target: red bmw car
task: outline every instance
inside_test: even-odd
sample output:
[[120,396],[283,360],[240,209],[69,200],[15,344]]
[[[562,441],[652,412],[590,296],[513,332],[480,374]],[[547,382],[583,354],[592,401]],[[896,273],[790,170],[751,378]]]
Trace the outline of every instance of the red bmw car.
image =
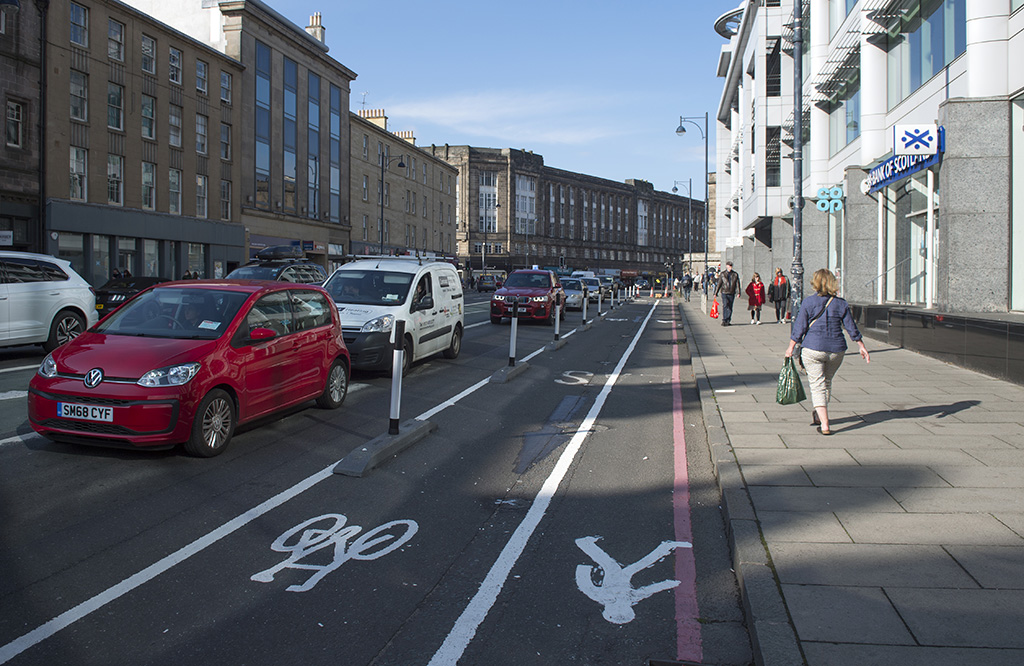
[[512,272],[492,297],[490,307],[490,319],[492,324],[500,324],[504,317],[512,318],[516,301],[518,301],[518,318],[543,321],[552,326],[556,316],[565,319],[564,296],[561,286],[556,275],[552,271],[523,269]]
[[30,383],[28,398],[29,419],[34,430],[55,441],[139,448],[167,448],[182,443],[189,454],[202,457],[218,456],[228,444],[237,425],[313,399],[323,408],[338,408],[346,398],[350,365],[337,312],[329,295],[319,286],[276,282],[212,281],[165,282],[139,294],[81,335],[46,357]]

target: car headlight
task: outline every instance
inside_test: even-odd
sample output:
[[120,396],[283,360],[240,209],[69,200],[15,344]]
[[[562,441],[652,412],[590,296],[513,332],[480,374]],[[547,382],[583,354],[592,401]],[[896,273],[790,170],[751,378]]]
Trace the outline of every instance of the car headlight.
[[394,315],[383,315],[383,316],[376,318],[365,323],[360,329],[362,333],[391,332],[394,322]]
[[537,302],[545,302],[549,299],[548,298],[547,296],[534,296],[536,297],[531,297],[530,301]]
[[43,377],[50,378],[55,377],[57,374],[56,364],[51,355],[46,356],[40,365],[36,373]]
[[144,374],[137,383],[139,386],[150,387],[179,386],[187,383],[195,376],[201,366],[199,362],[195,362],[152,370]]

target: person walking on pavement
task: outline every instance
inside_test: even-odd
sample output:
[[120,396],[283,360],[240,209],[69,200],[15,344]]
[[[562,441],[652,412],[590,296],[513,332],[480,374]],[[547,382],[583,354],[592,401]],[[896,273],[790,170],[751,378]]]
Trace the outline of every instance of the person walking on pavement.
[[685,302],[690,302],[690,297],[691,291],[693,287],[693,279],[688,270],[684,274],[681,281],[681,285],[683,292]]
[[869,363],[870,357],[854,320],[848,303],[837,295],[838,281],[832,272],[826,269],[819,269],[814,274],[810,284],[815,294],[804,299],[792,327],[790,342],[784,357],[792,357],[797,344],[802,344],[801,360],[806,369],[814,411],[812,423],[822,435],[831,435],[827,406],[831,396],[832,381],[842,362],[848,346],[842,331],[844,327],[852,340],[857,343],[861,357]]
[[765,284],[761,281],[759,274],[754,272],[750,283],[746,287],[745,291],[748,298],[748,308],[750,311],[752,325],[760,325],[760,316],[762,307],[766,300]]
[[775,276],[768,288],[767,295],[768,300],[774,304],[777,321],[779,323],[788,318],[786,315],[791,289],[790,283],[784,274],[782,268],[777,268],[775,272]]
[[726,262],[725,270],[721,271],[715,287],[714,297],[722,296],[721,326],[727,326],[731,325],[731,318],[733,311],[734,300],[740,289],[740,282],[738,274],[733,269],[733,265],[731,261]]

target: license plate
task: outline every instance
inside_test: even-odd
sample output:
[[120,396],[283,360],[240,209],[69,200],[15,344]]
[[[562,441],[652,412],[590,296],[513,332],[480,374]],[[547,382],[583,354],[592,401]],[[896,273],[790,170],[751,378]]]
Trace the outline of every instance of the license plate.
[[97,303],[96,305],[96,309],[99,310],[100,310],[104,309],[104,305],[100,303]]
[[57,414],[59,418],[67,418],[92,421],[113,422],[113,407],[77,404],[71,403],[57,403]]

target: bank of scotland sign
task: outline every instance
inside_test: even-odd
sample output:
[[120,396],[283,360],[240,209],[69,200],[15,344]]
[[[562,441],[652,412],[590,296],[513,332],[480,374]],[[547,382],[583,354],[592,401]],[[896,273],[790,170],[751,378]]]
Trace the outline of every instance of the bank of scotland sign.
[[936,125],[894,125],[893,149],[895,155],[935,155],[939,149],[939,133]]
[[[872,193],[901,180],[917,172],[930,167],[941,162],[944,149],[944,128],[938,127],[933,131],[935,152],[919,154],[897,154],[881,163],[871,170],[865,182],[867,187],[867,193]],[[923,136],[916,132],[913,136]],[[894,130],[894,138],[897,136]],[[912,138],[905,143],[911,142]],[[913,126],[919,128],[923,126]]]

